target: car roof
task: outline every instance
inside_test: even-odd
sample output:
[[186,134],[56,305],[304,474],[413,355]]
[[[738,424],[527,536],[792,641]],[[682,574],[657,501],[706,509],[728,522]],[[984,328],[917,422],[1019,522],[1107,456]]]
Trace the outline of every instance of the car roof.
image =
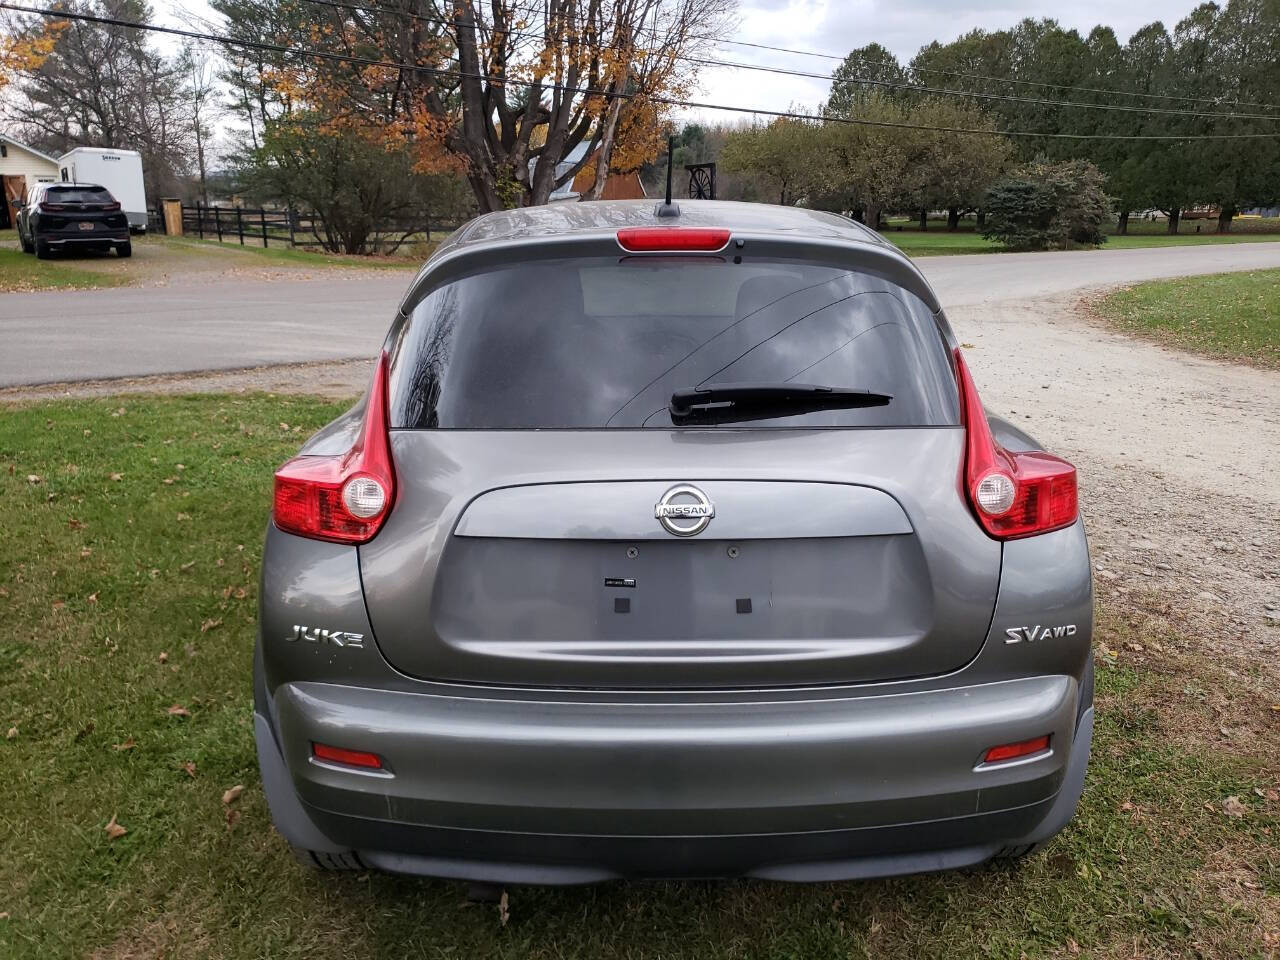
[[95,183],[80,182],[74,181],[54,181],[41,184],[47,188],[97,189],[106,189],[103,185]]
[[450,247],[507,241],[530,240],[546,237],[596,233],[629,227],[654,226],[722,227],[745,232],[775,234],[800,234],[828,239],[888,245],[876,232],[855,221],[829,212],[797,207],[730,201],[678,200],[679,216],[661,218],[656,215],[657,201],[649,199],[582,202],[559,202],[538,206],[499,211],[477,217],[450,238]]
[[941,309],[935,294],[910,258],[865,225],[829,212],[797,207],[729,201],[678,200],[679,216],[659,217],[655,200],[617,200],[613,201],[561,202],[494,212],[478,217],[459,228],[436,249],[417,275],[400,304],[400,311],[408,314],[435,284],[446,281],[472,264],[507,262],[518,247],[540,248],[543,256],[554,250],[583,254],[589,249],[598,254],[602,240],[616,250],[616,231],[630,227],[725,227],[737,238],[751,238],[755,252],[772,250],[775,256],[828,256],[834,247],[851,267],[874,272],[917,295],[935,312]]

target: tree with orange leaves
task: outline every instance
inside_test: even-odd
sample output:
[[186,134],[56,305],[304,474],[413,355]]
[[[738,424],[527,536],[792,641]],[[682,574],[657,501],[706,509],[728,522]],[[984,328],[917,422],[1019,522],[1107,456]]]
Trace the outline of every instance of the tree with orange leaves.
[[48,21],[37,31],[25,34],[7,30],[0,37],[0,91],[10,84],[15,77],[37,70],[53,50],[59,34],[66,26],[66,21]]
[[[598,197],[611,170],[635,169],[658,150],[669,108],[658,100],[688,93],[697,67],[684,57],[724,30],[735,0],[548,0],[536,6],[525,0],[448,0],[373,0],[300,10],[309,0],[270,0],[268,16],[255,19],[274,24],[271,41],[333,52],[352,60],[283,55],[260,71],[276,110],[304,109],[326,113],[335,128],[358,130],[391,146],[411,145],[420,172],[457,171],[465,176],[482,211],[541,204],[590,163],[595,175],[585,198]],[[214,0],[213,7],[228,16],[228,28],[245,36],[255,25],[233,14],[241,0]],[[566,159],[585,143],[587,149],[571,163]]]

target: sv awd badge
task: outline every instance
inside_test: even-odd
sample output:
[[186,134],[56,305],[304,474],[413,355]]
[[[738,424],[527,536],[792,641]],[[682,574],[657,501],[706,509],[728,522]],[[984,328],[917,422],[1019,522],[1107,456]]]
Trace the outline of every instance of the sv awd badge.
[[1077,627],[1074,623],[1065,625],[1049,626],[1043,627],[1039,625],[1027,627],[1015,627],[1006,629],[1006,644],[1016,644],[1024,641],[1029,642],[1052,638],[1060,638],[1074,636],[1077,631]]
[[285,638],[291,642],[302,641],[319,644],[328,644],[342,648],[350,648],[363,649],[364,634],[341,631],[331,631],[326,629],[309,627],[301,625],[294,625],[292,634]]

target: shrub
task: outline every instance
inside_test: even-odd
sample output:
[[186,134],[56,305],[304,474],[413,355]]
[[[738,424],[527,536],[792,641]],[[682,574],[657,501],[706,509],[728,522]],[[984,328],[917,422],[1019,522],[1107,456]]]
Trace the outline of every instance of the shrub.
[[1066,249],[1073,245],[1097,246],[1106,241],[1100,227],[1109,214],[1109,203],[1104,190],[1105,177],[1095,165],[1084,159],[1053,163],[1041,160],[1023,166],[990,188],[982,205],[987,215],[984,236],[1012,249],[1027,250]]

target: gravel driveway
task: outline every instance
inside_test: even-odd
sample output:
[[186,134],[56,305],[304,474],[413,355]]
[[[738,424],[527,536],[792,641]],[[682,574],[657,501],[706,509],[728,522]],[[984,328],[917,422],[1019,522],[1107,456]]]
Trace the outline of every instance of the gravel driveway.
[[1080,470],[1082,499],[1099,592],[1177,626],[1213,654],[1224,656],[1245,673],[1262,668],[1274,682],[1280,675],[1280,402],[1280,373],[1185,354],[1109,331],[1089,316],[1088,303],[1075,294],[956,308],[949,311],[988,408],[1021,424],[1052,450],[1072,460]]

